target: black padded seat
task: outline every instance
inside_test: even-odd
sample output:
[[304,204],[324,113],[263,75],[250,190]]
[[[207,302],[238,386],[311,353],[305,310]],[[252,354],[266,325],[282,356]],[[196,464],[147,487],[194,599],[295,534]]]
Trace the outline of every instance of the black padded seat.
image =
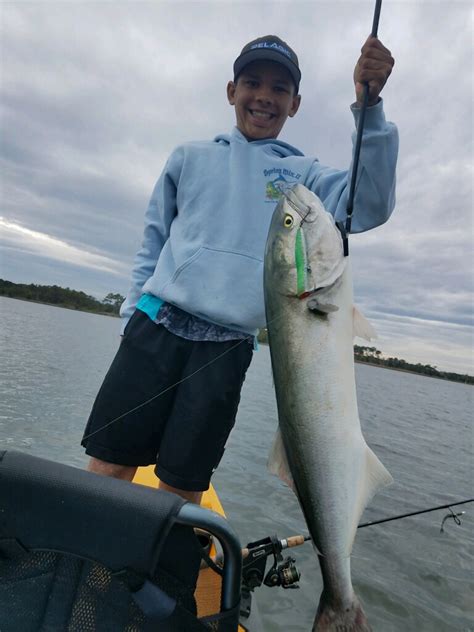
[[[239,542],[229,525],[221,516],[185,501],[173,494],[103,476],[15,451],[0,452],[0,631],[5,632],[149,632],[192,632],[202,630],[236,631],[239,610],[241,561]],[[224,573],[220,614],[198,621],[193,594],[200,563],[199,549],[193,527],[205,528],[220,540],[224,551]]]

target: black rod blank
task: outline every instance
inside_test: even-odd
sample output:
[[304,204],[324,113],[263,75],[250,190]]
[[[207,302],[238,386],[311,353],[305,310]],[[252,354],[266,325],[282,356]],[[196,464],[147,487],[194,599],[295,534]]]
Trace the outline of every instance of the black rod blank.
[[377,37],[378,31],[379,20],[380,16],[381,6],[382,0],[376,0],[376,4],[374,12],[374,16],[373,20],[372,29],[371,33],[372,37]]
[[[445,509],[465,504],[474,502],[474,498],[464,500],[430,508],[407,513],[394,516],[382,519],[359,524],[357,528],[361,528],[366,527],[397,520],[409,517],[431,512],[438,510]],[[304,541],[312,541],[311,536],[304,536]]]
[[395,516],[374,521],[371,521],[358,525],[358,528],[361,528],[374,525],[396,520],[404,518],[422,514],[434,511],[448,508],[468,503],[474,502],[474,498],[461,501],[447,504],[431,508],[408,513]]
[[[368,104],[369,88],[368,83],[364,84],[363,102],[360,109],[360,113],[357,131],[356,143],[354,151],[353,165],[351,177],[350,188],[346,210],[346,216],[347,216],[345,229],[348,236],[351,231],[352,220],[355,190],[363,131],[365,119],[365,115]],[[371,35],[377,37],[382,0],[376,0]]]

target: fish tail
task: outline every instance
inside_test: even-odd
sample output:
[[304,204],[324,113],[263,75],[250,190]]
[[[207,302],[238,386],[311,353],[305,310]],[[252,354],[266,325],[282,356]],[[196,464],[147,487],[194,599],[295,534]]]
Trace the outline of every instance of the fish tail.
[[313,626],[313,632],[372,632],[372,630],[359,600],[354,593],[352,602],[345,605],[332,603],[326,599],[324,591],[323,591]]

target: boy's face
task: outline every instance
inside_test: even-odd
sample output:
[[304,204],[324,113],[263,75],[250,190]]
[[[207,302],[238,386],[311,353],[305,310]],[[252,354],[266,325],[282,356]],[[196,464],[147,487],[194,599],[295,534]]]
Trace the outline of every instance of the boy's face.
[[235,107],[237,127],[248,140],[258,140],[270,138],[277,138],[287,118],[295,116],[300,104],[300,96],[295,94],[296,88],[289,71],[282,65],[276,62],[268,61],[254,61],[247,65],[240,74],[236,83],[229,81],[227,88],[228,102]]

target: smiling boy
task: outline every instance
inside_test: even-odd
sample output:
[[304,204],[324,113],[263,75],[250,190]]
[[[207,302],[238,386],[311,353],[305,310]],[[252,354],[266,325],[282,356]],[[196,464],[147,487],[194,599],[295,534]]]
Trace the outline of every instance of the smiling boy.
[[288,117],[293,117],[298,110],[301,99],[297,92],[297,86],[290,73],[283,65],[275,61],[265,61],[253,61],[245,66],[238,76],[238,80],[230,82],[227,87],[228,102],[235,107],[236,122],[238,130],[249,140],[260,140],[270,138],[277,139]]
[[[142,246],[136,255],[130,291],[121,309],[123,340],[94,404],[82,442],[91,458],[89,470],[131,481],[138,466],[153,463],[162,488],[172,491],[194,502],[198,502],[220,460],[235,419],[242,385],[251,360],[256,333],[265,325],[263,290],[263,259],[267,232],[276,203],[286,189],[300,182],[316,193],[337,220],[345,220],[350,173],[321,165],[317,159],[304,156],[298,149],[277,139],[288,117],[295,117],[300,105],[299,87],[301,76],[298,59],[293,50],[277,36],[266,36],[248,43],[234,62],[234,78],[227,86],[228,102],[235,108],[236,126],[229,135],[221,134],[212,141],[191,142],[177,148],[171,155],[155,187],[147,210]],[[367,111],[360,169],[354,207],[353,233],[366,230],[386,222],[393,209],[398,138],[395,126],[385,120],[380,94],[394,63],[390,53],[377,39],[368,38],[354,72],[357,99],[362,100],[362,82],[369,82],[369,107]],[[357,122],[359,111],[357,103],[350,107]]]

